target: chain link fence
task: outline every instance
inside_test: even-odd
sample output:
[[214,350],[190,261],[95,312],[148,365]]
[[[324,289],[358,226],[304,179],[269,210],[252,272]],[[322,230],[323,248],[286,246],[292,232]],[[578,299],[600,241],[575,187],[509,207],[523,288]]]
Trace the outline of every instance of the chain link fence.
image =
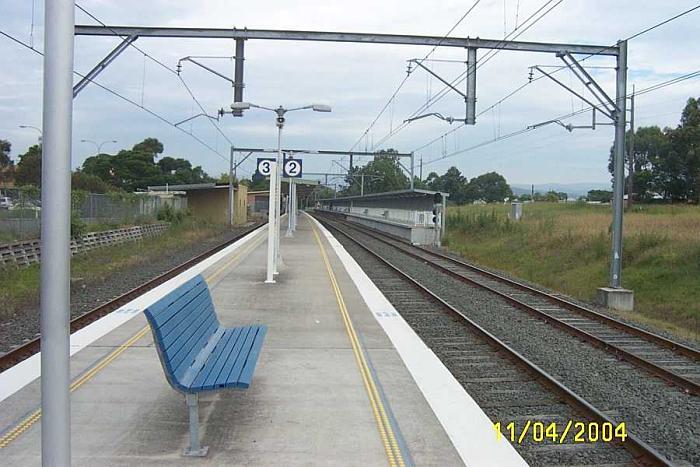
[[[167,204],[175,211],[187,209],[187,199],[179,196],[162,197],[145,194],[105,194],[74,192],[72,198],[72,215],[87,225],[88,230],[102,230],[127,225],[145,224],[157,220],[158,212]],[[40,193],[36,190],[12,189],[3,189],[0,193],[0,243],[39,238],[42,206]]]

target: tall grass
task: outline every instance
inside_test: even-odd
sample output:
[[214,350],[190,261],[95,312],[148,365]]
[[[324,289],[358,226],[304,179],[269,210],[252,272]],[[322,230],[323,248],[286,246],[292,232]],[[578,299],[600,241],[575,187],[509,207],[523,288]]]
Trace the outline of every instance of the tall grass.
[[[524,205],[523,218],[518,222],[508,219],[509,206],[499,205],[453,207],[448,210],[447,225],[447,243],[451,249],[480,264],[502,270],[584,300],[594,300],[597,287],[607,285],[611,244],[611,210],[609,206],[582,204],[535,203]],[[638,205],[625,214],[623,232],[623,285],[635,291],[636,313],[648,319],[686,329],[691,337],[697,338],[700,324],[700,206]]]

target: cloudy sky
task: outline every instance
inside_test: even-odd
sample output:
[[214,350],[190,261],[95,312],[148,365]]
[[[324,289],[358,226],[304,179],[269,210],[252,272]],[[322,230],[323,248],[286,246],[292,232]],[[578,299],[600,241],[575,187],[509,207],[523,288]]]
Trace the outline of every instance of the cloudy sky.
[[[431,47],[270,41],[246,42],[245,100],[267,106],[298,106],[316,102],[331,104],[333,113],[296,112],[288,116],[283,145],[296,148],[349,150],[359,140],[356,149],[395,148],[424,158],[424,175],[456,165],[469,178],[494,169],[515,184],[608,182],[607,158],[614,134],[610,126],[570,133],[553,124],[473,150],[464,150],[543,121],[581,109],[583,105],[549,80],[540,79],[478,117],[476,126],[463,127],[440,139],[442,134],[458,127],[434,118],[420,119],[396,131],[402,123],[443,87],[423,71],[414,71],[370,132],[364,133],[406,75],[407,60],[425,56]],[[345,31],[444,36],[473,4],[474,0],[295,1],[259,0],[252,2],[205,0],[195,2],[79,0],[78,4],[109,25],[205,27]],[[696,5],[698,1],[582,0],[481,0],[450,36],[499,39],[515,30],[522,33],[526,19],[543,6],[554,7],[516,40],[609,45]],[[211,148],[136,107],[95,86],[89,86],[74,100],[73,167],[78,167],[96,148],[79,140],[118,140],[118,145],[104,145],[104,152],[132,145],[146,137],[156,137],[164,143],[166,155],[186,157],[215,176],[227,170],[229,142],[203,117],[181,126]],[[0,138],[12,141],[14,158],[37,140],[37,131],[17,128],[21,125],[41,126],[42,58],[0,35]],[[96,81],[175,123],[201,112],[177,76],[130,47]],[[700,9],[629,42],[629,84],[640,89],[698,69],[697,45]],[[477,81],[477,113],[487,109],[528,80],[529,66],[561,64],[554,55],[502,51],[479,67]],[[689,80],[637,98],[637,125],[676,126],[686,98],[700,95],[698,79]],[[0,30],[43,50],[43,3],[38,0],[0,0]],[[233,56],[233,40],[141,39],[135,44],[171,68],[184,56]],[[273,113],[250,109],[243,118],[223,117],[217,124],[236,146],[272,147],[277,143]],[[187,62],[180,75],[210,115],[231,102],[231,84]],[[119,41],[114,38],[78,37],[75,42],[75,70],[85,73]],[[466,50],[440,47],[430,55],[429,68],[451,81],[465,71]],[[614,58],[594,57],[584,63],[612,96],[614,85]],[[464,101],[453,92],[432,105],[429,110],[456,117],[464,116]],[[305,156],[305,171],[336,172],[342,169],[323,156]],[[233,64],[228,58],[208,58],[201,61],[229,76]],[[564,70],[559,79],[580,91],[583,86]],[[76,9],[76,24],[95,24],[94,20]],[[590,123],[590,112],[568,121],[582,125]],[[243,175],[251,174],[253,160],[242,165]]]

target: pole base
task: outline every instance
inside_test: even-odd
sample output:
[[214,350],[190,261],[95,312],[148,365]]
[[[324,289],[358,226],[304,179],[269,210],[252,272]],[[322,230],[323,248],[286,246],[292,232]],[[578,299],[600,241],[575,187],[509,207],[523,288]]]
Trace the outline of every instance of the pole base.
[[182,456],[187,457],[206,457],[208,453],[209,447],[207,446],[201,446],[198,450],[194,450],[189,447],[183,451]]
[[265,280],[264,283],[269,284],[274,284],[277,282],[273,279],[271,280]]
[[628,289],[607,287],[602,287],[597,289],[597,303],[608,308],[621,311],[633,311],[634,307],[634,298],[633,291]]
[[293,237],[293,233],[292,230],[287,230],[285,234],[285,238],[288,238]]

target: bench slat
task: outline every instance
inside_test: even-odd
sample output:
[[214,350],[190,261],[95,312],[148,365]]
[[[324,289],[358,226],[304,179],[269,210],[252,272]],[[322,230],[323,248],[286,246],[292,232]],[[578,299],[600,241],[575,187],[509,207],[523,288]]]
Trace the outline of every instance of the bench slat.
[[258,326],[257,332],[252,346],[238,380],[237,387],[247,389],[251,383],[253,375],[266,333],[266,327],[262,326]]
[[240,352],[236,357],[235,362],[228,375],[222,373],[216,383],[216,387],[225,387],[228,382],[235,382],[237,384],[240,374],[245,363],[253,343],[257,331],[257,327],[251,326]]
[[210,376],[210,377],[203,387],[207,389],[214,389],[219,387],[218,385],[220,381],[224,381],[227,378],[235,364],[237,356],[241,353],[246,339],[251,330],[251,327],[243,327],[240,334],[238,336],[231,351],[226,356],[226,360],[218,374]]
[[185,372],[192,364],[196,356],[199,352],[206,344],[211,335],[215,332],[218,327],[218,322],[215,316],[208,316],[199,328],[195,334],[193,334],[183,347],[175,356],[172,361],[172,365],[174,369],[175,376],[180,379]]
[[210,299],[205,291],[201,291],[193,291],[189,294],[182,297],[176,302],[171,305],[167,312],[161,313],[160,326],[162,336],[165,341],[171,333],[183,323],[191,313],[193,309],[198,309],[202,304],[206,304]]
[[236,342],[243,328],[239,328],[226,329],[219,343],[204,367],[192,384],[193,387],[203,387],[209,385],[210,378],[214,381],[224,365]]

